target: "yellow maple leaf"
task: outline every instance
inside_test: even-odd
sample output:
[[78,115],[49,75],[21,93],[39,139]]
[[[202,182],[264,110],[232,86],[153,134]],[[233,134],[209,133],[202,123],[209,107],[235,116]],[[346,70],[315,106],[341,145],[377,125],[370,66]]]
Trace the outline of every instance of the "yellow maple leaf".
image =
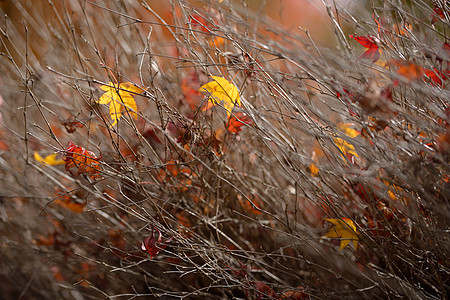
[[[341,138],[336,137],[334,140],[335,145],[339,148],[344,155],[349,154],[359,157],[357,153],[355,151],[355,147],[350,143],[346,141]],[[354,138],[360,134],[360,132],[349,127],[353,124],[349,123],[342,123],[338,125],[339,129],[346,135],[351,138]]]
[[236,86],[225,79],[217,76],[211,76],[214,80],[203,85],[198,91],[206,91],[210,94],[208,100],[208,105],[202,110],[206,110],[210,108],[214,105],[222,104],[227,111],[227,115],[229,119],[232,110],[235,105],[240,106],[241,104],[240,99],[239,92]]
[[35,160],[45,165],[52,165],[52,166],[65,164],[64,160],[60,159],[61,158],[57,159],[57,157],[58,153],[53,153],[55,154],[48,155],[44,158],[36,151],[35,151],[33,156]]
[[137,119],[137,107],[136,103],[134,99],[130,93],[140,94],[143,90],[135,86],[129,82],[120,84],[118,85],[108,81],[108,85],[104,85],[99,88],[106,92],[99,98],[98,103],[101,104],[109,104],[110,114],[112,121],[111,127],[115,125],[125,111],[128,111],[133,118]]
[[324,237],[333,238],[341,238],[340,246],[340,250],[344,249],[352,240],[355,250],[357,249],[359,237],[358,239],[359,232],[356,229],[356,227],[354,223],[351,219],[347,218],[340,219],[324,219],[334,225],[334,226],[328,233],[324,235]]

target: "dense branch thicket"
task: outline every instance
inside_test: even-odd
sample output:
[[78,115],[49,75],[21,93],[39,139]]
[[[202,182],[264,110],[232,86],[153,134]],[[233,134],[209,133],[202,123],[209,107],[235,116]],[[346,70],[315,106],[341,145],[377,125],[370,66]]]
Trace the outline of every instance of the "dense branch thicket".
[[[331,37],[327,47],[303,28],[287,29],[249,9],[239,1],[167,1],[168,13],[156,12],[147,1],[22,1],[2,1],[0,65],[1,122],[0,127],[0,292],[5,299],[129,299],[133,298],[240,299],[386,299],[390,298],[439,299],[448,298],[449,198],[450,115],[448,81],[450,74],[449,15],[446,1],[371,1],[354,13],[329,0],[320,8],[328,14]],[[238,88],[242,105],[227,113],[223,103],[208,103],[209,94],[198,89],[211,80],[211,75],[225,78]],[[107,104],[98,102],[107,84],[122,98],[120,82],[142,92],[131,93],[137,109],[125,109],[115,125]],[[344,240],[337,223],[354,239]],[[58,155],[46,163],[41,160],[54,152]]]

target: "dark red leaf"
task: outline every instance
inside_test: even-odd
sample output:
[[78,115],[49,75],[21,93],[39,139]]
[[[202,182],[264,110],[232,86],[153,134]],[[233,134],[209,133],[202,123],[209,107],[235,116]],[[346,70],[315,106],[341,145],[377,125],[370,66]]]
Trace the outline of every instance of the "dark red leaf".
[[173,238],[167,239],[165,243],[161,243],[162,239],[162,235],[160,231],[158,229],[152,228],[152,232],[144,241],[141,246],[141,249],[148,252],[150,254],[151,258],[155,257],[159,252],[167,247],[166,243],[170,242]]
[[450,45],[447,41],[445,44],[444,42],[443,48],[447,56],[450,56]]
[[69,119],[67,120],[61,122],[61,123],[64,127],[65,125],[66,130],[68,133],[72,133],[76,131],[76,128],[82,128],[83,126],[83,124],[79,122],[74,120],[75,119]]
[[269,297],[276,298],[278,298],[278,294],[271,288],[262,282],[258,281],[253,283],[257,291],[257,298],[255,299],[261,299]]
[[157,132],[161,132],[160,131],[157,127],[146,130],[143,134],[143,137],[150,142],[154,142],[158,144],[161,144],[161,140],[159,138],[157,134]]

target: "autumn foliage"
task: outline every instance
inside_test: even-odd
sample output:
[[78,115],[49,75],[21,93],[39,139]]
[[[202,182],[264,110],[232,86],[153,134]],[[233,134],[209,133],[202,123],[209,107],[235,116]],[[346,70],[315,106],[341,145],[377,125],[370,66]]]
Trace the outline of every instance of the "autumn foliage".
[[[339,0],[332,6],[316,7],[329,22],[320,37],[305,27],[287,27],[262,15],[255,2],[218,0],[142,1],[0,1],[0,87],[0,271],[1,299],[155,299],[448,299],[449,278],[450,112],[449,101],[450,59],[448,5],[445,1],[366,1],[358,7],[343,7]],[[282,1],[291,9],[298,1]]]

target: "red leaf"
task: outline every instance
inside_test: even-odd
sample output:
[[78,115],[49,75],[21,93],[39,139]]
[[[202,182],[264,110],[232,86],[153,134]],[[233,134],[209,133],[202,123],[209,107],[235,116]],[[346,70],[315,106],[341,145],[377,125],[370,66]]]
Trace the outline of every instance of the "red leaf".
[[147,130],[142,134],[144,138],[150,142],[154,142],[158,144],[160,144],[162,143],[160,139],[157,134],[157,133],[161,131],[161,130],[156,127],[154,127]]
[[191,16],[190,21],[191,24],[195,26],[201,27],[201,30],[205,32],[211,32],[211,29],[209,28],[213,28],[218,27],[214,24],[207,20],[203,17],[199,15],[193,15],[195,16]]
[[50,269],[51,272],[54,278],[59,282],[63,282],[64,280],[64,279],[61,273],[59,268],[57,267],[59,266],[52,266]]
[[355,40],[364,47],[368,49],[357,59],[373,59],[372,63],[374,63],[379,60],[380,56],[380,52],[375,40],[374,39],[370,37],[358,36],[349,35],[349,37]]
[[243,129],[240,128],[246,124],[250,124],[252,123],[252,119],[245,114],[246,113],[239,112],[232,116],[231,116],[226,125],[228,131],[232,133],[237,134]]
[[372,63],[373,62],[374,63],[379,60],[380,56],[380,53],[377,46],[373,47],[371,47],[362,54],[358,59],[373,59]]
[[364,47],[366,48],[370,48],[374,46],[376,46],[374,39],[370,37],[358,36],[349,35],[350,38],[354,39]]
[[443,48],[447,56],[450,56],[450,45],[447,41],[445,44],[444,42]]
[[442,9],[437,7],[433,9],[431,24],[433,24],[440,20],[444,20],[445,18],[443,11],[441,10]]
[[441,72],[436,68],[431,69],[424,69],[424,76],[430,79],[430,84],[434,86],[439,86],[444,87],[443,81],[447,80],[447,76],[442,72]]

